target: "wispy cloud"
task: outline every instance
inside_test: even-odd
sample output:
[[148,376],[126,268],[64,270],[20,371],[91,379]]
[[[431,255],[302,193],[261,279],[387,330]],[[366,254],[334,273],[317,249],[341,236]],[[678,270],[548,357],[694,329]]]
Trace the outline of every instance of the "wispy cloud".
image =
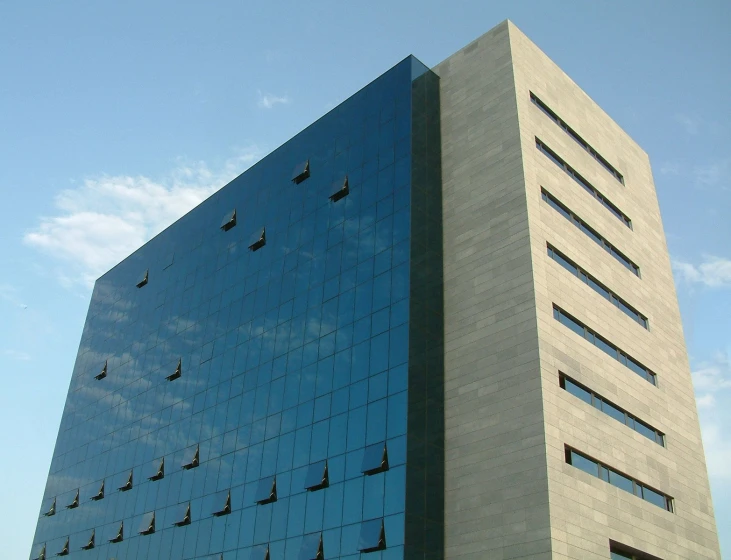
[[731,260],[724,258],[711,255],[706,255],[700,264],[694,264],[678,260],[673,260],[672,264],[675,275],[678,280],[691,284],[699,284],[711,287],[731,287]]
[[710,360],[699,363],[692,373],[701,422],[702,433],[708,469],[711,477],[731,480],[731,436],[726,428],[731,422],[730,406],[731,402],[731,362],[728,355],[722,352],[717,352]]
[[9,303],[14,306],[24,309],[28,307],[18,296],[18,290],[13,286],[9,284],[0,284],[0,299]]
[[260,108],[267,109],[271,109],[275,106],[281,104],[286,105],[291,103],[291,99],[288,95],[279,96],[267,93],[265,94],[258,90],[258,100],[257,104]]
[[731,363],[728,356],[722,352],[718,352],[708,361],[699,363],[692,373],[695,391],[701,396],[717,393],[718,391],[731,389]]
[[60,265],[56,273],[57,279],[66,285],[80,284],[90,287],[95,279],[235,177],[261,157],[261,150],[250,146],[214,170],[204,162],[181,162],[159,179],[142,176],[114,176],[102,175],[86,178],[78,188],[63,190],[55,199],[56,215],[41,217],[38,226],[25,234],[24,241],[29,245],[47,254]]
[[11,349],[4,349],[2,354],[14,360],[23,361],[28,361],[32,358],[29,354]]
[[681,125],[684,129],[686,133],[690,135],[694,135],[698,134],[701,125],[701,121],[699,118],[679,113],[674,116],[675,121]]

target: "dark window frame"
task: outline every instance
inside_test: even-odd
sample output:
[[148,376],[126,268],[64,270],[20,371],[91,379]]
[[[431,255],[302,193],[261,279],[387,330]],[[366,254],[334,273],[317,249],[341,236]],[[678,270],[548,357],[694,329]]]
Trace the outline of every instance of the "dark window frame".
[[552,149],[541,140],[536,137],[535,139],[537,149],[545,155],[590,194],[616,218],[622,222],[628,229],[633,229],[632,224],[632,220],[600,191],[591,183],[580,174]]
[[[547,250],[548,256],[561,265],[564,269],[569,270],[561,261],[561,259],[574,269],[574,274],[597,293],[609,301],[623,313],[629,317],[638,324],[649,331],[649,321],[647,317],[638,311],[631,305],[600,281],[581,267],[551,244],[547,242]],[[608,293],[606,295],[599,289],[592,284],[592,282]]]
[[556,210],[577,227],[583,233],[592,239],[626,268],[638,277],[641,277],[640,272],[640,267],[593,228],[556,198],[543,187],[541,187],[541,195],[543,200],[550,206]]
[[[573,454],[597,465],[597,473],[596,477],[619,489],[632,494],[658,507],[663,507],[652,501],[648,500],[643,497],[642,489],[647,489],[661,496],[664,500],[665,505],[663,509],[674,514],[674,499],[670,496],[606,464],[601,462],[570,446],[565,445],[565,462],[570,465],[575,466],[573,463]],[[612,483],[610,472],[627,480],[632,481],[633,489],[631,492],[620,486]],[[578,469],[591,475],[582,468]]]
[[[562,372],[559,371],[559,381],[560,387],[573,396],[579,399],[579,397],[571,392],[566,386],[567,381],[588,393],[591,401],[590,405],[618,421],[616,417],[606,413],[603,408],[604,403],[610,405],[624,414],[624,419],[623,423],[632,430],[661,446],[666,448],[666,435],[662,432],[630,413],[625,409],[615,404]],[[650,438],[644,433],[637,430],[635,426],[638,422],[643,424],[649,428],[654,434],[655,438]]]
[[625,186],[624,178],[622,174],[602,156],[585,140],[571,127],[531,91],[530,96],[531,102],[535,105],[554,122],[597,161],[608,172],[621,184]]
[[[552,306],[554,319],[574,332],[565,322],[560,319],[564,318],[584,329],[583,338],[595,346],[614,358],[627,368],[653,385],[657,387],[658,383],[657,374],[608,340],[564,310],[554,303]],[[614,355],[610,354],[603,349],[605,345],[617,352]],[[639,369],[634,369],[627,364],[631,361]],[[602,342],[602,346],[596,343],[597,339]],[[640,371],[644,372],[644,376],[641,372]]]

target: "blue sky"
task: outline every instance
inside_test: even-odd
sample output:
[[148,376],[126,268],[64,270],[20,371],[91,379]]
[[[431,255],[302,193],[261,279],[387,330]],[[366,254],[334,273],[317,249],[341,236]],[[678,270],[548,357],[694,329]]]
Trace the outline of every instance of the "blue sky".
[[650,154],[672,259],[695,384],[722,548],[731,555],[731,181],[731,70],[731,3],[723,0],[646,2],[631,0],[580,2],[453,0],[341,2],[334,1],[246,3],[229,1],[25,2],[0,1],[0,271],[0,371],[4,390],[0,394],[0,448],[5,459],[0,464],[0,503],[13,505],[0,510],[0,538],[6,559],[27,558],[63,406],[94,279],[229,180],[410,53],[432,66],[503,20],[510,17]]

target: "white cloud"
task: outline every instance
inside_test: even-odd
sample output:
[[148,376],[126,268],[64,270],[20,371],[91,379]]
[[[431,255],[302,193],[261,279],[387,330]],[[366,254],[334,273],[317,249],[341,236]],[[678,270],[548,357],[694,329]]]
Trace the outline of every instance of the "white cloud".
[[731,260],[711,255],[706,255],[698,266],[690,263],[677,260],[673,260],[672,265],[677,279],[691,284],[701,284],[710,287],[731,287]]
[[712,394],[706,394],[701,396],[696,399],[697,405],[699,409],[704,409],[713,408],[716,403],[715,396]]
[[699,394],[704,393],[712,394],[724,389],[731,389],[731,363],[728,356],[720,351],[713,356],[712,360],[699,363],[692,373],[695,391]]
[[291,103],[291,98],[286,95],[282,96],[278,96],[270,94],[264,94],[260,91],[258,91],[258,100],[257,104],[260,108],[267,109],[272,109],[276,105],[281,104],[285,105]]
[[17,295],[17,289],[13,286],[9,284],[0,284],[0,300],[6,301],[14,306],[24,309],[28,306],[20,300]]
[[727,427],[731,422],[730,406],[731,402],[731,362],[728,355],[722,352],[718,352],[708,361],[699,363],[692,373],[701,423],[701,428],[709,475],[716,478],[731,479],[731,439]]
[[731,479],[731,438],[728,437],[727,430],[727,426],[716,422],[702,423],[702,436],[706,458],[707,467],[710,478],[727,479]]
[[38,226],[25,234],[24,241],[59,262],[60,266],[56,273],[59,281],[68,286],[78,283],[91,287],[95,279],[235,177],[261,157],[261,150],[252,146],[226,161],[219,169],[212,169],[204,162],[191,163],[183,161],[158,180],[143,176],[116,176],[100,175],[85,179],[80,187],[63,191],[56,196],[55,205],[58,211],[56,215],[41,217]]

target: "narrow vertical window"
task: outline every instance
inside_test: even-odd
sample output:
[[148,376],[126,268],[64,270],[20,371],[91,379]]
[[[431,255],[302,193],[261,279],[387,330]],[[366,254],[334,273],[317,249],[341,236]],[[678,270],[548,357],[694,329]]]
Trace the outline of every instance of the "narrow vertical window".
[[383,519],[373,519],[375,520],[365,521],[361,524],[361,528],[359,541],[358,550],[365,553],[373,552],[386,549],[386,539]]
[[65,543],[63,547],[56,555],[59,556],[65,556],[69,554],[70,537],[67,537]]
[[139,528],[139,535],[149,535],[155,533],[155,512],[151,512],[143,515]]
[[107,375],[107,373],[108,361],[105,361],[104,365],[100,373],[95,376],[95,379],[98,380],[104,379]]
[[167,381],[172,381],[181,377],[182,371],[182,358],[180,358],[176,368],[174,372],[166,377]]
[[117,489],[121,492],[125,492],[131,490],[133,487],[133,470],[130,470],[130,471],[125,483]]
[[303,162],[296,165],[293,171],[291,180],[296,184],[299,184],[305,180],[310,177],[310,172],[309,159]]
[[82,546],[82,550],[90,550],[94,548],[95,548],[95,530],[93,529],[89,538],[86,545]]
[[141,288],[147,284],[148,282],[149,269],[148,269],[144,271],[144,272],[139,278],[137,284],[136,282],[136,287]]

